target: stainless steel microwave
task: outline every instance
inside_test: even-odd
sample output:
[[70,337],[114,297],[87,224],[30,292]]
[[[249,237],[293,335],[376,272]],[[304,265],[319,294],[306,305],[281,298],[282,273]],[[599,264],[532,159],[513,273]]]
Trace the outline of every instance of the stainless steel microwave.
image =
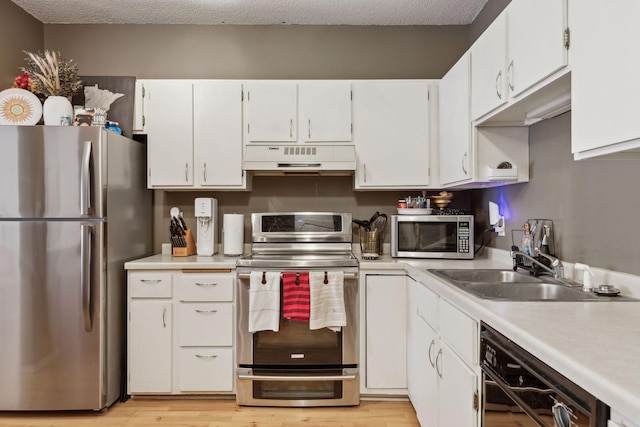
[[454,259],[474,259],[474,231],[472,215],[391,215],[391,257]]

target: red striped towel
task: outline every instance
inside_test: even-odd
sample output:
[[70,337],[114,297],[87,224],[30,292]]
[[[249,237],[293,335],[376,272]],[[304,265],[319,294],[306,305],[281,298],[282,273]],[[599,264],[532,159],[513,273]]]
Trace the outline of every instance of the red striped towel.
[[308,321],[310,313],[310,299],[309,276],[309,272],[285,272],[282,274],[283,290],[283,303],[282,312],[285,319],[304,321]]

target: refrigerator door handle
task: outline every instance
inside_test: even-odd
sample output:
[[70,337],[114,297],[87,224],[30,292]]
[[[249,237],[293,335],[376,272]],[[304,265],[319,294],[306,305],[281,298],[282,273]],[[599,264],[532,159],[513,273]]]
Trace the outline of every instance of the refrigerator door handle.
[[81,224],[81,238],[80,242],[81,258],[81,267],[80,271],[81,279],[81,293],[84,324],[85,331],[92,332],[91,292],[91,276],[92,254],[92,226],[88,224]]
[[91,190],[90,183],[90,167],[91,149],[92,145],[91,141],[84,141],[81,169],[80,190],[80,205],[81,215],[89,215]]

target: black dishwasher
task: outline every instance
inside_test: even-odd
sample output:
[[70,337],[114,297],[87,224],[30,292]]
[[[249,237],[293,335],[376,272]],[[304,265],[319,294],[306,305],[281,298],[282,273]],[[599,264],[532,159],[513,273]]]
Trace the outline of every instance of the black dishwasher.
[[483,374],[483,416],[482,427],[488,427],[606,427],[609,414],[609,407],[533,356],[513,342],[483,322],[481,332],[481,352],[480,357]]

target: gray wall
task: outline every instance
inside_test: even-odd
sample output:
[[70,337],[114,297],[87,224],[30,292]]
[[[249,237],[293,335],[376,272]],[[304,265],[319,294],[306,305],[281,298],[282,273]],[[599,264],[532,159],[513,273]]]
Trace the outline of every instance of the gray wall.
[[637,225],[640,208],[640,189],[638,185],[640,170],[638,162],[631,160],[596,160],[574,161],[571,152],[571,113],[566,113],[555,118],[530,127],[530,183],[473,192],[472,204],[476,210],[480,227],[487,228],[487,201],[502,201],[507,209],[507,237],[492,237],[492,246],[504,249],[511,248],[511,229],[521,229],[525,221],[532,218],[547,218],[553,220],[556,233],[557,252],[560,258],[572,262],[582,262],[597,267],[636,274],[640,274],[640,230]]
[[132,75],[138,78],[206,78],[309,79],[426,78],[441,78],[469,46],[468,26],[199,26],[177,25],[45,25],[46,48],[59,49],[77,61],[81,75]]
[[0,0],[0,90],[8,88],[12,85],[16,76],[22,73],[19,68],[25,65],[24,59],[26,56],[22,50],[33,51],[43,50],[44,46],[44,25],[9,0]]

